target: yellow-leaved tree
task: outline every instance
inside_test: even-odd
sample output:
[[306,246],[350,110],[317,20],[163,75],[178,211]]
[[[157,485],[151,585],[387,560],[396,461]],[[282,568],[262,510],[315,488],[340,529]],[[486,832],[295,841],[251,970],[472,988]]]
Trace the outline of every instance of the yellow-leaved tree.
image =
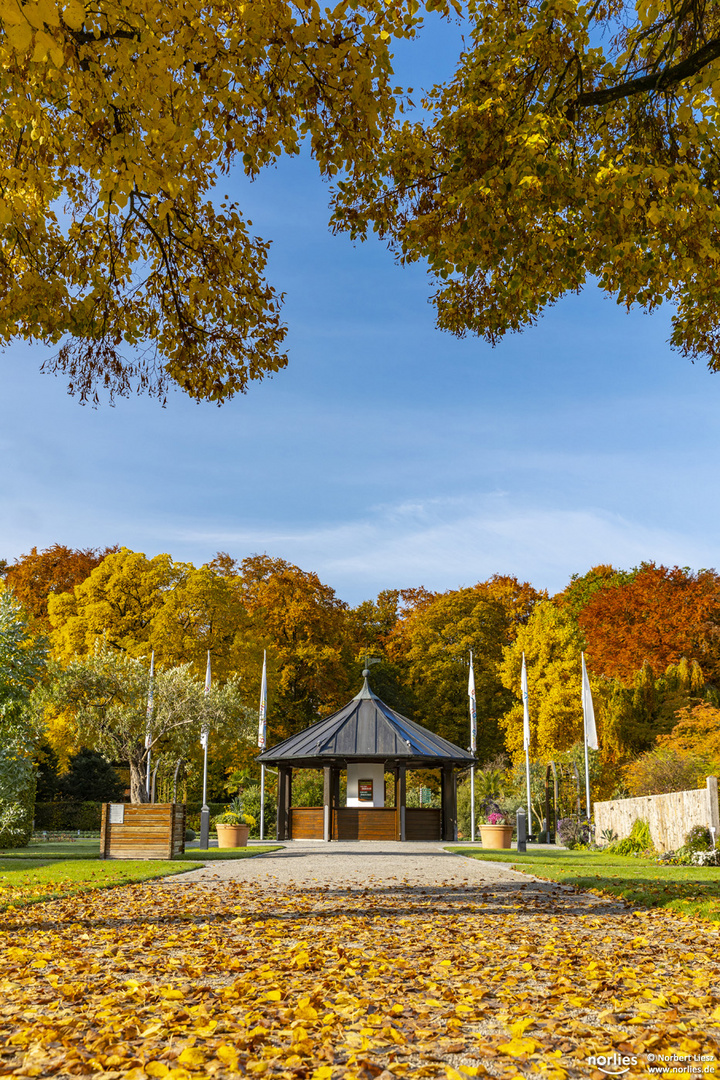
[[343,2],[324,8],[314,0],[255,0],[251,2],[130,0],[0,0],[0,84],[4,108],[0,145],[0,344],[18,336],[61,345],[49,369],[66,373],[71,390],[86,399],[100,388],[122,395],[134,386],[163,397],[170,383],[196,398],[220,402],[285,364],[279,296],[264,278],[268,247],[234,203],[212,196],[215,182],[237,164],[251,178],[284,153],[296,154],[305,139],[323,175],[361,176],[370,166],[378,138],[396,109],[388,42],[412,34],[417,21],[415,0]]
[[515,761],[523,759],[523,707],[521,697],[521,669],[523,652],[526,660],[530,721],[530,755],[533,760],[548,761],[556,754],[568,750],[583,738],[583,721],[581,699],[581,655],[584,643],[574,618],[566,611],[547,599],[535,606],[526,624],[519,627],[515,640],[505,650],[499,674],[502,684],[516,695],[517,700],[499,721],[504,732],[507,748]]
[[464,748],[469,742],[469,708],[468,691],[469,653],[473,651],[477,709],[477,751],[481,761],[489,760],[502,751],[502,738],[498,726],[499,720],[511,703],[511,698],[497,676],[504,650],[525,623],[541,595],[528,584],[511,577],[496,575],[472,587],[431,594],[425,590],[405,591],[402,595],[404,603],[398,621],[387,641],[388,655],[397,664],[410,700],[413,718]]
[[716,7],[701,0],[638,0],[631,4],[545,0],[469,0],[466,44],[453,79],[428,93],[423,118],[400,122],[386,139],[375,166],[361,182],[338,185],[336,225],[363,236],[370,222],[406,262],[425,260],[432,278],[439,326],[457,334],[478,333],[493,343],[507,332],[532,325],[547,306],[593,279],[619,302],[651,310],[666,299],[674,304],[672,344],[691,357],[704,356],[711,368],[720,370],[720,203],[717,198],[720,145],[720,26]]
[[168,553],[149,558],[144,554],[124,548],[110,554],[71,592],[49,596],[52,653],[63,666],[93,651],[100,643],[132,658],[149,658],[153,650],[158,670],[189,663],[195,676],[204,676],[208,650],[211,654],[213,681],[239,677],[244,703],[258,708],[263,651],[267,650],[269,698],[269,740],[280,739],[314,722],[319,711],[328,712],[346,702],[351,686],[352,649],[346,630],[346,606],[316,575],[279,559],[253,555],[238,563],[222,552],[209,564],[198,568],[189,563],[175,562]]
[[195,567],[192,563],[175,562],[168,553],[149,558],[144,554],[124,548],[110,554],[71,592],[51,596],[48,603],[53,653],[63,663],[91,651],[100,639],[115,650],[133,657],[148,657],[154,650],[157,665],[167,667],[190,663],[198,676],[205,672],[207,652],[211,651],[214,676],[224,679],[237,671],[235,648],[236,639],[248,622],[238,577],[221,573],[212,566]]

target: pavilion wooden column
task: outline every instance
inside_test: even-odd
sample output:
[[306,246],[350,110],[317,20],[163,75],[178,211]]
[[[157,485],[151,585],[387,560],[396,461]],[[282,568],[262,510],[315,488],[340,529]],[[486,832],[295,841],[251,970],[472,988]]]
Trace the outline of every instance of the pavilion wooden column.
[[323,826],[323,840],[328,843],[332,838],[333,781],[333,767],[327,764],[323,769],[323,809],[324,813]]
[[400,765],[398,769],[398,784],[397,786],[399,798],[399,839],[403,842],[406,838],[406,766]]
[[[339,840],[338,828],[339,830],[338,817],[340,806],[340,791],[341,767],[333,765],[329,768],[330,802],[330,840]],[[325,784],[327,784],[327,769],[325,775]]]
[[441,774],[442,835],[442,840],[447,841],[453,841],[457,839],[457,800],[455,771],[453,765],[443,765]]
[[290,840],[290,810],[292,795],[292,767],[279,765],[278,770],[277,829],[277,840]]

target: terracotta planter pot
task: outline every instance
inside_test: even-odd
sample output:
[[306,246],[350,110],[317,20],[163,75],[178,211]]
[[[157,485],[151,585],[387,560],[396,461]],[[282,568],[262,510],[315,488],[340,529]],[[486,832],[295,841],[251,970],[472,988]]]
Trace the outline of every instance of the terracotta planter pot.
[[246,847],[249,834],[249,826],[245,824],[240,825],[222,824],[217,824],[218,848],[233,848]]
[[512,826],[508,825],[481,825],[480,829],[481,835],[482,848],[499,849],[511,849]]

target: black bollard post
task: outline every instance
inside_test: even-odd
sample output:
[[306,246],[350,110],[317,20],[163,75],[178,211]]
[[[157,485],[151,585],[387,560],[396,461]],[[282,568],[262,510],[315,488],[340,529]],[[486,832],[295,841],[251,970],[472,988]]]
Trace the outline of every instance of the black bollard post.
[[517,852],[526,852],[527,830],[527,817],[524,809],[521,806],[517,811],[516,817],[517,827]]
[[200,842],[199,847],[204,850],[209,850],[210,814],[210,809],[204,804],[201,810],[200,835]]

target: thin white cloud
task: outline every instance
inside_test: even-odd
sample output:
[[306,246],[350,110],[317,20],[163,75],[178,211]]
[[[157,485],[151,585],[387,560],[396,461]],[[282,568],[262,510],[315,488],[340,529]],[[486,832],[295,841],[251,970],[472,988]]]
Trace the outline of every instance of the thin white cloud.
[[472,584],[496,572],[511,573],[553,592],[563,588],[572,573],[585,571],[595,564],[608,562],[627,568],[646,560],[697,567],[711,565],[716,553],[690,536],[660,527],[650,527],[592,507],[576,510],[522,509],[500,494],[475,499],[437,499],[380,507],[358,520],[303,530],[237,530],[183,533],[176,536],[182,544],[220,547],[238,554],[261,550],[317,572],[344,598],[354,603],[384,588],[422,585],[439,590]]

